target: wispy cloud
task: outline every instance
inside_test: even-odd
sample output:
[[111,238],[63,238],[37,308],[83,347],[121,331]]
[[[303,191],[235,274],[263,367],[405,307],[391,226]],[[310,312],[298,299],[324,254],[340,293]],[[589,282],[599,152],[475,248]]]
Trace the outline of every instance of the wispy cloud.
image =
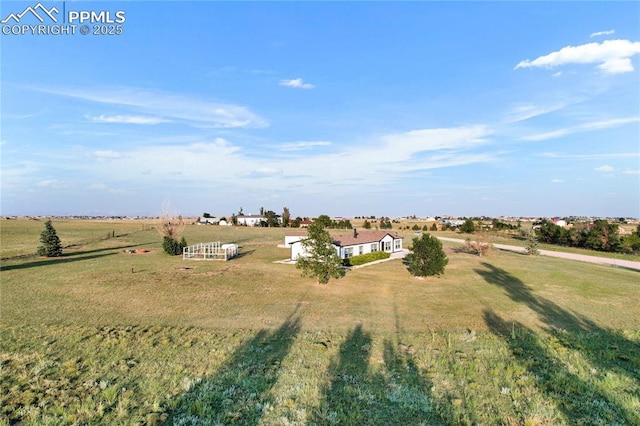
[[514,105],[505,113],[505,123],[513,123],[528,120],[535,117],[543,115],[560,110],[569,105],[567,102],[558,102],[553,104],[543,105],[537,105],[529,103],[522,103]]
[[640,175],[640,169],[632,170],[629,169],[622,172],[622,174],[631,175]]
[[195,127],[214,128],[265,127],[269,125],[267,120],[254,113],[248,107],[237,105],[203,100],[199,98],[166,92],[124,87],[88,88],[37,88],[33,88],[42,92],[79,99],[88,102],[118,107],[127,111],[127,113],[110,116],[98,116],[106,120],[124,120],[128,117],[134,117],[135,124],[156,124],[151,122],[141,123],[141,119],[150,117],[156,121],[160,116],[162,120],[185,123]]
[[38,187],[45,188],[62,188],[68,186],[68,183],[62,180],[56,179],[45,179],[39,181],[34,184]]
[[633,42],[629,40],[606,40],[601,43],[595,42],[577,46],[567,46],[559,50],[537,58],[533,60],[524,60],[518,63],[514,69],[525,68],[540,67],[550,69],[560,66],[570,64],[591,64],[596,63],[598,68],[605,73],[610,74],[617,74],[629,72],[634,70],[630,57],[640,53],[640,42]]
[[332,142],[324,141],[299,141],[301,142],[284,143],[277,146],[277,149],[281,151],[292,151],[307,150],[315,147],[326,146],[330,146]]
[[558,183],[557,184],[566,182],[562,179],[559,179],[555,178],[550,180],[552,181],[550,182],[554,183]]
[[547,152],[536,155],[539,157],[550,158],[565,159],[588,160],[602,160],[620,158],[627,158],[640,157],[640,152],[616,153],[609,153],[587,154],[573,154],[559,153]]
[[409,152],[414,153],[426,151],[459,149],[473,147],[485,144],[489,141],[485,138],[492,132],[485,126],[481,125],[474,126],[453,128],[444,128],[413,130],[407,132],[387,135],[382,138],[388,148],[396,150],[399,152]]
[[279,85],[293,88],[308,89],[312,89],[316,86],[310,83],[305,83],[302,78],[297,78],[295,79],[284,79],[280,80]]
[[602,173],[611,173],[615,171],[615,170],[612,166],[608,165],[605,165],[597,167],[594,170]]
[[[255,191],[273,189],[273,183],[270,178],[282,180],[277,186],[281,191],[312,187],[319,191],[325,191],[334,186],[358,182],[374,186],[402,180],[414,173],[427,170],[493,161],[499,154],[488,152],[477,152],[476,147],[490,143],[487,137],[491,132],[487,127],[481,125],[455,128],[423,129],[385,135],[367,141],[366,149],[361,145],[340,146],[339,150],[331,153],[310,151],[307,155],[296,157],[279,157],[276,152],[259,158],[252,156],[235,144],[220,138],[212,142],[181,144],[133,145],[130,150],[119,152],[93,152],[93,157],[109,161],[98,161],[83,165],[94,181],[105,182],[118,188],[125,182],[135,182],[139,185],[162,182],[172,185],[190,184],[207,186],[218,185],[224,181],[225,185],[237,188],[250,188]],[[169,173],[176,170],[177,164],[182,174],[178,176]],[[216,164],[216,173],[211,173],[211,164]],[[315,140],[306,146],[318,146]]]
[[278,176],[283,174],[283,170],[281,168],[273,167],[259,167],[255,169],[250,173],[250,176],[259,177],[265,177]]
[[105,123],[135,124],[148,125],[152,125],[169,122],[170,121],[159,117],[144,116],[126,115],[114,115],[110,116],[104,115],[97,116],[85,116],[90,120],[94,122]]
[[627,117],[629,118],[624,118],[605,120],[581,124],[579,125],[536,134],[520,138],[524,141],[540,141],[558,138],[574,133],[598,130],[625,125],[631,123],[640,122],[640,117]]
[[613,30],[609,30],[603,31],[595,32],[591,34],[590,35],[591,38],[601,36],[611,35],[615,33],[615,30],[611,29]]
[[120,153],[110,150],[98,150],[90,153],[89,156],[95,158],[99,160],[122,158],[124,155]]

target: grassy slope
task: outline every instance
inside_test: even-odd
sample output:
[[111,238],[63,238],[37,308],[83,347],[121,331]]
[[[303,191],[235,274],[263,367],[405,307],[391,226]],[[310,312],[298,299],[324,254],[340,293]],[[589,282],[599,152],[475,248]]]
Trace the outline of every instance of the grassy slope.
[[[2,261],[1,283],[0,378],[3,387],[0,417],[39,424],[46,420],[98,423],[155,423],[168,417],[178,422],[194,415],[227,423],[234,421],[269,424],[302,423],[492,423],[530,424],[640,422],[640,299],[635,271],[506,253],[483,259],[448,249],[450,261],[444,277],[421,280],[409,276],[399,260],[349,272],[346,277],[323,287],[301,277],[293,266],[272,263],[288,256],[288,250],[277,248],[286,231],[188,226],[185,236],[190,243],[218,240],[239,242],[243,256],[230,262],[187,262],[161,254],[158,235],[135,224],[122,224],[122,237],[100,240],[114,225],[88,222],[77,226],[53,223],[62,239],[95,242],[69,250],[63,259],[20,258]],[[3,254],[24,243],[23,236],[38,229],[34,246],[42,224],[20,223],[9,229],[4,222],[2,230]],[[147,248],[151,253],[136,256],[122,252],[126,248]]]

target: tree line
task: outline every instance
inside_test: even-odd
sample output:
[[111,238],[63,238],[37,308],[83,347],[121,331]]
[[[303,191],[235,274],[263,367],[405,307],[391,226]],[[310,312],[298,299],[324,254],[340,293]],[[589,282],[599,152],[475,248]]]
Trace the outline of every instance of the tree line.
[[569,228],[559,226],[550,221],[546,220],[534,224],[534,228],[537,236],[540,242],[564,246],[585,248],[593,250],[609,252],[623,252],[640,254],[640,224],[634,232],[628,235],[620,235],[618,224],[612,223],[601,219],[589,224],[579,224]]

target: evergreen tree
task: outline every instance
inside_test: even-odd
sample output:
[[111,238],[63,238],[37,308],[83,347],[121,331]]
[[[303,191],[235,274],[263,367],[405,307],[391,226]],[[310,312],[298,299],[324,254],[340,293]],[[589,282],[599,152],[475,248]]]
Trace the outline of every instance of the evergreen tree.
[[363,224],[363,228],[366,229],[371,229],[371,223],[367,220],[365,219],[364,223]]
[[179,255],[183,253],[183,248],[188,245],[185,238],[183,236],[179,242],[176,240],[165,236],[163,239],[163,248],[164,252],[170,255]]
[[299,257],[297,260],[296,267],[302,270],[302,276],[317,277],[318,283],[325,284],[329,282],[330,278],[339,278],[345,275],[342,267],[342,263],[334,245],[332,236],[324,228],[321,222],[316,220],[308,228],[308,237],[301,242],[306,251],[307,255]]
[[538,242],[536,235],[536,233],[532,230],[527,234],[526,241],[526,250],[527,254],[532,255],[539,255]]
[[45,230],[43,230],[40,237],[40,242],[44,245],[38,247],[37,254],[41,256],[52,257],[57,257],[62,255],[62,247],[61,242],[50,220],[45,221]]
[[414,238],[410,248],[411,252],[405,258],[404,262],[411,274],[415,276],[430,276],[443,274],[445,266],[448,264],[448,259],[442,248],[442,243],[436,238],[428,234],[423,234],[421,238]]

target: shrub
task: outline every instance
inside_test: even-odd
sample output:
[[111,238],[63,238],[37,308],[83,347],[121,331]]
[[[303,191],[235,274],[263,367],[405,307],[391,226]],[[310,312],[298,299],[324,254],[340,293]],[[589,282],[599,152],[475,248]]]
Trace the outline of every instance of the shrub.
[[365,254],[353,256],[347,259],[344,259],[343,264],[346,266],[356,266],[368,263],[379,260],[386,259],[390,258],[390,253],[382,251],[378,251]]
[[463,233],[474,233],[476,230],[476,226],[472,219],[466,219],[464,223],[460,226],[460,231]]
[[489,240],[488,235],[478,235],[478,237],[474,239],[467,237],[465,240],[465,250],[470,253],[476,254],[481,257],[483,256],[487,256],[492,253],[493,248],[493,244]]

